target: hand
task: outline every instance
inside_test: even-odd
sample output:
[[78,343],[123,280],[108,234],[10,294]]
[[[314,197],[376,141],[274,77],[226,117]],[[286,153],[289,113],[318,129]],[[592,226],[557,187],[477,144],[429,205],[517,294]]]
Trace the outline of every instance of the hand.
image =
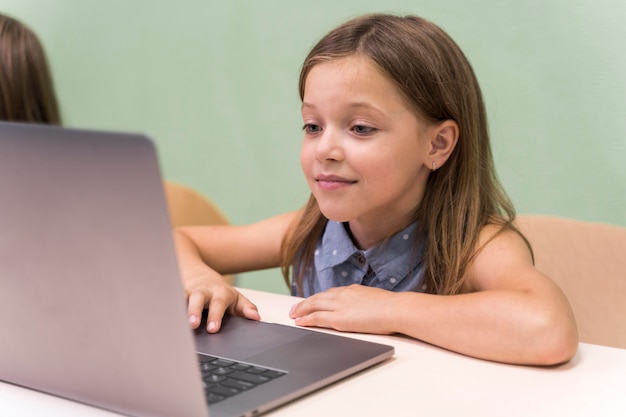
[[313,295],[293,306],[290,312],[290,316],[298,326],[312,326],[329,328],[341,331],[347,331],[363,333],[386,334],[394,333],[391,324],[392,320],[387,319],[393,308],[392,300],[394,293],[386,290],[356,284],[349,286],[332,288],[324,292]]
[[224,314],[227,311],[231,314],[240,316],[255,320],[261,320],[256,306],[234,288],[225,281],[221,275],[206,266],[206,270],[201,273],[193,274],[192,278],[187,277],[184,281],[184,288],[188,303],[188,317],[192,328],[197,328],[200,324],[203,309],[208,305],[207,331],[212,334],[219,331]]

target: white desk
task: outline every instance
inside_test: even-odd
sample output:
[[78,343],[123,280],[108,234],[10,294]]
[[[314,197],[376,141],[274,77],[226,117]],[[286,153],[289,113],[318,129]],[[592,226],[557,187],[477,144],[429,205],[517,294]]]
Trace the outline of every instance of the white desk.
[[[544,368],[507,365],[488,362],[467,357],[407,338],[391,336],[353,335],[348,336],[395,345],[396,353],[393,359],[273,411],[270,416],[387,416],[533,416],[626,416],[626,350],[586,344],[581,344],[577,355],[570,363],[557,367]],[[36,416],[59,417],[111,417],[115,414],[0,382],[0,415],[8,417]],[[292,297],[242,289],[243,293],[258,305],[263,320],[292,325],[287,311],[298,300]]]

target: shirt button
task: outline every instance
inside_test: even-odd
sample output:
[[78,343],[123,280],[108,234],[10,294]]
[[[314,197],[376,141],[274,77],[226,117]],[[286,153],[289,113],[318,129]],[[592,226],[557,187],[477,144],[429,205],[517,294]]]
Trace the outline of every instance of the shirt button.
[[393,277],[392,276],[389,280],[389,281],[391,284],[395,284],[397,281],[397,279]]
[[366,263],[366,259],[364,255],[360,253],[358,253],[357,255],[356,253],[356,257],[357,263],[361,266],[362,266]]

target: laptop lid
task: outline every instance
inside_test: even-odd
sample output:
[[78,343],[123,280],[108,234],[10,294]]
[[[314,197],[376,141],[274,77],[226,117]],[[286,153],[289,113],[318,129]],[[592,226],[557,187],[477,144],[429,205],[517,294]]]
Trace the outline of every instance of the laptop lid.
[[183,292],[180,284],[167,209],[154,145],[143,135],[76,130],[52,126],[0,123],[0,334],[0,379],[132,416],[206,416],[208,412],[195,351],[284,371],[286,376],[210,406],[212,417],[259,414],[388,358],[393,354],[393,347],[305,329],[227,317],[219,334],[210,335],[201,329],[194,333],[189,329]]
[[0,379],[20,385],[126,414],[140,416],[206,416],[208,412],[199,378],[192,335],[188,328],[184,298],[180,285],[168,217],[154,147],[144,136],[65,129],[58,127],[0,123],[0,307]]

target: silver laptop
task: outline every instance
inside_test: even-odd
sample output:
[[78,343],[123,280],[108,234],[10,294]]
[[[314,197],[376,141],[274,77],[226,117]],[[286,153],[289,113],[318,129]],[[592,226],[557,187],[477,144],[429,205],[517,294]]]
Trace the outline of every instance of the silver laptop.
[[180,283],[167,210],[154,145],[143,135],[87,131],[48,126],[0,123],[0,380],[132,416],[250,416],[264,412],[393,356],[393,347],[304,329],[227,317],[219,335],[190,330],[186,317],[186,304]]

